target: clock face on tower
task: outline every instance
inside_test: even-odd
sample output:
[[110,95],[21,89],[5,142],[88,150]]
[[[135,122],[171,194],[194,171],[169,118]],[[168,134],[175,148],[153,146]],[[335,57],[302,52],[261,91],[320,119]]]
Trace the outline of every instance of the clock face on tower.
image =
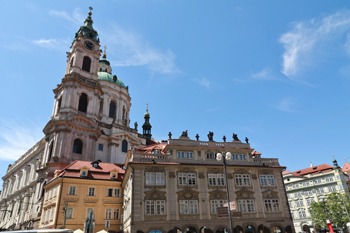
[[95,47],[93,43],[92,42],[87,40],[87,41],[84,42],[84,44],[85,48],[86,48],[91,51],[94,50],[94,46]]

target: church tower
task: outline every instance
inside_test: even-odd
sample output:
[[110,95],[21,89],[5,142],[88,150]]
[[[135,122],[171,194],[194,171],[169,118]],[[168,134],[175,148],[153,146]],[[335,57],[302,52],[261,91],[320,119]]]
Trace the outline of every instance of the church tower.
[[93,161],[95,158],[96,141],[101,134],[97,120],[99,113],[101,96],[103,95],[103,91],[98,81],[98,72],[99,60],[101,53],[98,34],[94,29],[90,11],[85,21],[76,34],[67,56],[67,64],[65,74],[61,83],[53,91],[55,95],[55,100],[51,118],[43,130],[46,137],[46,145],[42,163],[47,163],[49,177],[53,175],[54,170],[61,169],[75,160],[88,160]]
[[151,135],[152,137],[151,130],[152,127],[149,121],[150,117],[150,114],[148,112],[148,106],[147,104],[146,113],[145,112],[144,116],[145,121],[142,127],[143,129],[143,134],[146,138],[146,140],[151,141]]

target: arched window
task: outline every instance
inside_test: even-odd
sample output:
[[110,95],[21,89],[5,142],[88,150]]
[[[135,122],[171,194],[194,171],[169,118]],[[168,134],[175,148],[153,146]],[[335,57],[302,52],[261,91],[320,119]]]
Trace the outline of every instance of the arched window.
[[58,103],[57,110],[56,114],[58,114],[60,110],[61,106],[61,103],[62,97],[58,99]]
[[74,140],[73,149],[73,153],[82,154],[82,150],[83,144],[81,140],[80,139],[76,139]]
[[85,56],[83,59],[82,71],[83,70],[89,72],[90,72],[91,60],[88,56]]
[[85,113],[87,112],[88,98],[86,94],[84,93],[82,93],[80,97],[79,102],[78,111],[85,112]]
[[122,152],[127,152],[128,148],[128,142],[124,139],[122,142]]
[[116,103],[113,101],[110,102],[109,111],[109,117],[114,118],[116,115]]
[[102,68],[101,67],[99,71],[102,72]]
[[280,228],[281,227],[275,226],[273,227],[272,227],[271,231],[274,233],[281,233],[282,232]]
[[72,57],[70,65],[70,67],[73,67],[74,59],[74,57]]
[[49,150],[48,158],[47,162],[50,162],[51,156],[52,158],[52,154],[54,142],[53,140],[50,145]]

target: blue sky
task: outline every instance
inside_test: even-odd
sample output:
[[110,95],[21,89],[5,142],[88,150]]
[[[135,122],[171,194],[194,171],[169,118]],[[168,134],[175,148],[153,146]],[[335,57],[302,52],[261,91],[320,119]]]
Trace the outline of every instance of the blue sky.
[[170,130],[175,138],[180,136],[182,131],[187,130],[192,139],[198,132],[201,140],[207,140],[208,131],[214,131],[214,141],[221,141],[224,134],[229,140],[235,132],[242,141],[248,137],[252,146],[266,158],[279,158],[280,164],[293,171],[308,167],[310,162],[316,165],[332,162],[332,152],[341,166],[350,155],[348,151],[350,106],[350,5],[348,1],[196,1],[169,0],[136,1],[9,1],[2,5],[0,43],[0,75],[1,79],[0,92],[0,176],[5,175],[8,164],[13,162],[43,136],[42,130],[51,115],[54,97],[52,90],[61,82],[66,66],[66,54],[77,31],[87,16],[89,5],[94,8],[92,17],[102,45],[107,45],[107,57],[111,62],[113,71],[129,88],[132,104],[130,117],[132,124],[136,121],[141,125],[147,102],[149,105],[153,137],[158,140],[166,139]]

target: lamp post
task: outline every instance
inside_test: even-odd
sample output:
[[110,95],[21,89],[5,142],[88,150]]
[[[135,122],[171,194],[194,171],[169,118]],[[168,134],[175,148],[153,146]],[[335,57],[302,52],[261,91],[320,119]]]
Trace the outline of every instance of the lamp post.
[[216,159],[223,162],[224,170],[225,179],[225,183],[227,194],[227,196],[228,212],[230,223],[231,233],[233,233],[233,225],[231,215],[230,201],[228,185],[227,177],[226,166],[226,160],[231,160],[232,158],[232,154],[228,151],[223,152],[225,153],[221,153],[219,150],[219,153],[217,153]]

